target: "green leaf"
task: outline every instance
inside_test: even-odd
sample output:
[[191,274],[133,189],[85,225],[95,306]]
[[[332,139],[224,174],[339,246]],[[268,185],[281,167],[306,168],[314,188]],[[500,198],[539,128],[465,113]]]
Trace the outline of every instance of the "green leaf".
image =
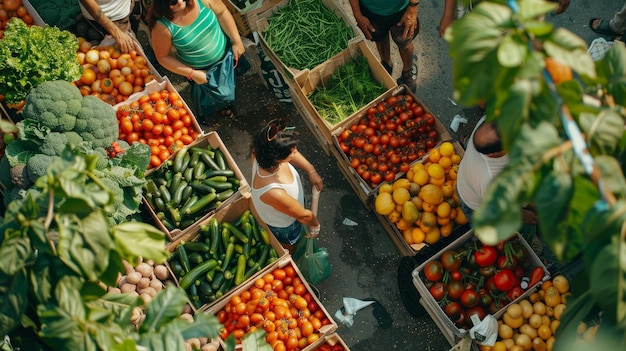
[[[531,100],[531,83],[527,80],[520,80],[513,85],[507,92],[504,92],[500,95],[501,101],[496,102],[495,106],[487,105],[487,120],[495,119],[497,122],[504,149],[509,150],[519,131],[524,120],[528,119],[528,106]],[[491,117],[495,112],[493,111],[496,110],[499,115]]]
[[164,232],[148,224],[137,222],[123,222],[111,228],[115,244],[122,257],[132,264],[137,262],[140,257],[147,259],[151,259],[158,263],[164,262],[169,257],[169,253],[165,248],[165,236]]
[[510,35],[504,37],[501,41],[499,46],[497,49],[498,62],[504,67],[516,67],[522,64],[524,59],[528,53],[528,49],[527,45],[516,37]]
[[19,140],[15,140],[6,146],[5,151],[6,156],[10,166],[13,167],[19,164],[25,164],[28,160],[32,156],[37,153],[36,145],[28,141],[21,140],[17,139]]
[[626,48],[623,42],[618,41],[614,41],[615,44],[609,49],[603,59],[596,63],[596,68],[599,76],[605,79],[607,92],[612,96],[616,104],[623,106],[626,106]]
[[563,225],[569,209],[569,205],[573,190],[572,178],[565,172],[553,170],[542,178],[536,192],[533,202],[536,206],[539,221],[542,232],[551,234],[542,237],[548,245],[557,258],[561,259],[568,243],[567,233],[564,229]]
[[206,313],[195,313],[194,316],[194,323],[190,324],[189,323],[185,323],[179,328],[180,332],[185,340],[192,338],[196,338],[207,337],[211,339],[219,337],[219,332],[222,326],[222,325],[219,321],[215,315]]
[[583,74],[592,78],[596,78],[596,73],[595,64],[591,57],[587,52],[587,43],[582,39],[571,32],[563,28],[556,28],[552,33],[543,43],[544,49],[548,55],[566,64],[579,74]]
[[607,190],[613,193],[617,198],[624,198],[626,195],[626,182],[619,163],[614,157],[606,155],[602,155],[595,158],[595,162],[600,170],[602,185]]
[[605,154],[613,154],[617,148],[617,146],[624,134],[624,118],[615,110],[603,109],[597,116],[590,113],[582,112],[579,117],[579,125],[581,130],[587,137],[587,142],[590,148],[592,155]]
[[567,300],[567,306],[561,318],[559,326],[554,337],[559,341],[554,344],[554,351],[570,351],[578,338],[577,329],[580,323],[587,318],[593,307],[594,303],[591,297],[591,292],[588,291],[581,295]]
[[555,4],[541,0],[521,0],[517,2],[519,6],[519,16],[523,21],[527,20],[536,19],[536,18],[544,15],[550,11],[556,9],[556,4]]
[[25,269],[25,266],[33,253],[30,245],[30,241],[28,237],[16,236],[11,236],[2,241],[2,246],[0,246],[0,257],[3,257],[0,261],[0,270],[6,274],[11,276],[17,274],[18,271]]
[[140,332],[153,332],[158,331],[167,323],[178,318],[182,312],[185,305],[188,301],[187,295],[183,289],[177,288],[171,286],[167,288],[159,291],[147,307],[146,312],[146,318],[140,327]]
[[0,273],[0,335],[8,335],[13,329],[19,325],[22,315],[26,309],[28,302],[27,294],[28,288],[28,281],[24,274],[24,271],[21,271],[11,277],[1,272]]
[[273,351],[272,347],[268,344],[265,338],[266,334],[265,330],[260,329],[252,333],[245,334],[242,340],[243,349],[247,350],[266,351]]
[[611,324],[619,323],[623,320],[626,313],[626,306],[625,293],[624,276],[626,269],[620,269],[619,256],[625,257],[626,252],[623,248],[624,244],[619,242],[618,236],[614,235],[609,243],[603,247],[598,256],[594,258],[590,265],[590,288],[593,299],[600,306],[603,311],[603,319],[606,319]]

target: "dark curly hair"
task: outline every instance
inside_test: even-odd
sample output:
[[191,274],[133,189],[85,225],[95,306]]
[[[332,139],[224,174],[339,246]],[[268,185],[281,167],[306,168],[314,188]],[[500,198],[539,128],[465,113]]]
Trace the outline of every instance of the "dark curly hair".
[[276,168],[282,160],[286,159],[293,151],[293,149],[297,147],[297,143],[292,130],[285,130],[278,133],[275,138],[270,141],[267,141],[267,126],[253,137],[252,144],[252,151],[260,167],[264,169],[269,170]]
[[[150,29],[155,25],[158,19],[163,18],[170,20],[173,18],[173,13],[171,9],[169,4],[169,0],[152,0],[152,1],[147,13],[146,20],[147,24]],[[185,0],[189,9],[194,8],[196,0]],[[203,1],[199,0],[197,1]]]

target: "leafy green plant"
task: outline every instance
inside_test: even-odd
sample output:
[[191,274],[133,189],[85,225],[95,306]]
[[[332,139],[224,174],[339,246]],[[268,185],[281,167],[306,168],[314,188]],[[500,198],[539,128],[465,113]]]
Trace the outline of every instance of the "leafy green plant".
[[[626,145],[626,47],[617,41],[601,60],[594,61],[587,51],[587,44],[573,33],[544,21],[545,14],[555,8],[555,4],[542,0],[484,0],[469,14],[455,23],[445,35],[453,62],[455,96],[464,106],[486,101],[487,121],[497,121],[510,162],[493,182],[483,203],[473,217],[475,233],[484,243],[493,244],[511,236],[522,225],[521,206],[530,203],[536,204],[542,237],[563,263],[581,255],[586,269],[574,279],[581,290],[570,299],[556,336],[556,350],[589,349],[626,349],[626,227],[626,183],[624,176]],[[592,344],[575,343],[576,327],[597,308],[601,310],[601,325]]]
[[[113,194],[95,174],[98,155],[84,153],[68,147],[49,167],[46,175],[39,178],[23,200],[15,200],[9,204],[0,225],[0,287],[0,335],[8,335],[13,346],[29,350],[185,350],[184,340],[194,337],[216,337],[221,326],[214,315],[197,313],[192,324],[178,318],[188,300],[184,291],[173,286],[166,287],[147,305],[136,295],[106,293],[106,286],[114,286],[120,272],[124,271],[122,260],[135,264],[142,258],[162,262],[168,257],[164,233],[150,225],[137,222],[127,222],[111,225],[107,218],[114,204]],[[132,317],[137,308],[144,309],[146,317],[139,325],[133,323]]]

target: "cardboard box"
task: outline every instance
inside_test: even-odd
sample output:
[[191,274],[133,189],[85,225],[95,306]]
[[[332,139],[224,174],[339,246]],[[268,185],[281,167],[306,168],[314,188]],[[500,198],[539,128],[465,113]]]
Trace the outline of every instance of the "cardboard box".
[[237,26],[239,32],[242,36],[246,36],[256,30],[256,23],[258,19],[258,14],[259,14],[269,9],[280,2],[282,0],[258,0],[253,4],[251,4],[242,9],[233,3],[232,0],[226,0],[224,3],[233,17]]
[[[297,276],[301,279],[307,290],[307,292],[311,294],[313,300],[323,312],[325,317],[330,321],[330,323],[322,326],[319,331],[320,339],[321,339],[334,333],[338,327],[337,323],[333,320],[332,315],[328,312],[310,287],[308,282],[304,278],[302,274],[290,255],[288,255],[278,260],[261,272],[258,276],[273,272],[276,268],[283,268],[289,265],[293,266]],[[201,310],[205,312],[217,315],[217,313],[230,303],[230,298],[254,287],[255,279],[251,279],[237,287],[227,299],[220,300],[219,302],[206,309]],[[304,351],[312,351],[316,349],[316,343],[313,343],[300,350]],[[235,350],[242,350],[242,344],[238,343]]]
[[[184,241],[197,241],[199,237],[199,227],[208,224],[212,217],[216,219],[221,223],[223,222],[234,223],[243,214],[249,209],[257,223],[268,232],[270,240],[270,245],[276,252],[278,261],[288,256],[288,252],[275,237],[271,232],[265,223],[260,220],[255,214],[252,208],[252,199],[248,196],[241,196],[234,201],[224,205],[210,216],[197,224],[189,231],[167,245],[168,251],[174,252],[179,245]],[[241,284],[237,286],[233,286],[228,292],[211,303],[205,304],[199,308],[192,307],[196,311],[211,309],[225,300],[229,301],[231,296],[242,287],[255,280],[259,276],[275,265],[276,261],[262,268]],[[178,279],[173,273],[168,263],[171,273],[174,278],[178,286]]]
[[[366,207],[371,206],[370,202],[375,193],[375,189],[380,185],[373,187],[360,176],[350,165],[351,158],[342,151],[338,137],[345,129],[349,129],[353,124],[358,124],[360,119],[366,117],[368,109],[393,96],[404,94],[410,95],[417,104],[421,105],[425,113],[432,114],[435,120],[434,128],[439,134],[438,143],[452,139],[447,129],[422,101],[404,85],[389,89],[387,92],[371,102],[354,115],[340,123],[333,130],[332,134],[334,148],[331,146],[331,152],[338,160],[339,167],[344,175]],[[396,175],[396,179],[404,174],[399,172]]]
[[[410,244],[405,240],[402,232],[398,228],[395,223],[392,223],[387,216],[379,214],[374,210],[383,227],[394,243],[396,247],[403,256],[414,256],[428,246],[434,247],[438,251],[466,232],[467,230],[465,225],[456,224],[453,229],[451,234],[447,237],[443,237],[436,243],[432,245],[429,245],[425,243],[415,244]],[[464,154],[464,150],[459,142],[453,142],[455,153],[462,157]],[[425,163],[428,159],[430,152],[423,157],[410,164],[412,168],[417,163]],[[374,195],[371,200],[373,209],[373,202],[378,195],[378,191],[380,187],[376,187]],[[406,176],[405,174],[401,178]]]
[[[311,70],[303,70],[295,79],[294,93],[291,96],[297,95],[299,99],[293,99],[294,106],[301,114],[305,120],[310,119],[313,124],[317,125],[318,129],[322,131],[324,138],[324,144],[333,144],[332,134],[338,127],[340,123],[333,123],[329,122],[321,116],[309,98],[310,94],[323,85],[328,81],[338,68],[359,57],[365,58],[370,68],[371,75],[374,82],[383,83],[385,90],[397,87],[397,83],[384,68],[376,55],[371,50],[362,37],[352,39],[349,43],[347,48],[329,60],[323,63]],[[358,107],[359,109],[345,119],[349,119],[360,112],[366,105]]]
[[[415,269],[412,274],[413,282],[421,297],[419,302],[425,306],[427,311],[439,327],[450,343],[452,345],[456,344],[466,335],[469,330],[461,329],[456,326],[444,312],[430,293],[424,282],[423,271],[426,264],[431,261],[438,260],[445,251],[458,248],[470,240],[478,240],[474,235],[474,231],[470,230],[439,252],[437,255],[433,256]],[[549,279],[550,273],[546,267],[530,246],[518,232],[513,238],[525,247],[529,254],[530,260],[533,266],[541,266],[545,272],[544,279]],[[497,311],[493,316],[498,320],[502,315],[508,306],[512,303],[520,301],[530,295],[541,282],[529,287],[528,287],[522,295]]]
[[[214,213],[240,197],[242,193],[249,193],[249,186],[246,179],[239,168],[237,164],[217,133],[218,132],[210,132],[210,133],[202,135],[193,143],[187,146],[190,148],[197,147],[205,149],[210,145],[214,149],[219,149],[223,154],[228,168],[234,171],[236,177],[240,182],[239,187],[236,192],[213,211],[207,213],[193,224],[185,228],[170,230],[165,226],[155,211],[144,196],[144,202],[150,214],[159,228],[165,232],[169,241],[176,241],[197,229],[196,226]],[[150,175],[155,170],[151,170],[145,173],[148,179]],[[173,159],[177,153],[173,153],[169,158]],[[158,168],[166,167],[165,163]]]
[[[271,48],[267,43],[262,33],[266,31],[270,24],[269,21],[272,15],[278,8],[286,6],[289,4],[289,0],[283,0],[271,8],[258,15],[256,27],[259,35],[259,39],[261,47],[283,77],[286,82],[291,86],[295,83],[295,77],[306,67],[287,67],[280,58]],[[362,37],[363,35],[354,22],[351,14],[349,15],[345,12],[341,3],[331,0],[322,0],[323,5],[328,9],[334,12],[348,27],[352,29],[353,34],[353,38]]]

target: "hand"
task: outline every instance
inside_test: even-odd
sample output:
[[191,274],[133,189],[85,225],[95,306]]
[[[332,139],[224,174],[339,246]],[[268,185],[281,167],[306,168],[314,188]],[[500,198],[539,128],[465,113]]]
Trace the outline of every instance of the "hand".
[[370,40],[372,39],[372,32],[375,32],[375,29],[367,17],[362,16],[355,20],[357,20],[357,25],[361,30],[367,39]]
[[126,53],[130,52],[135,47],[133,38],[127,33],[124,32],[120,30],[116,31],[116,36],[114,36],[115,40],[118,45],[121,52]]
[[444,34],[446,29],[454,22],[454,18],[451,16],[445,16],[441,18],[439,28],[439,33],[440,37],[443,37]]
[[316,238],[320,233],[321,225],[316,225],[318,226],[310,226],[310,232],[308,236],[306,237],[311,238]]
[[234,67],[237,67],[239,59],[245,52],[245,48],[242,42],[240,41],[241,42],[232,45],[232,50],[234,57]]
[[417,16],[413,17],[406,14],[402,17],[402,19],[398,25],[399,26],[405,25],[404,26],[403,38],[409,38],[413,36],[415,32],[419,29],[419,19]]

